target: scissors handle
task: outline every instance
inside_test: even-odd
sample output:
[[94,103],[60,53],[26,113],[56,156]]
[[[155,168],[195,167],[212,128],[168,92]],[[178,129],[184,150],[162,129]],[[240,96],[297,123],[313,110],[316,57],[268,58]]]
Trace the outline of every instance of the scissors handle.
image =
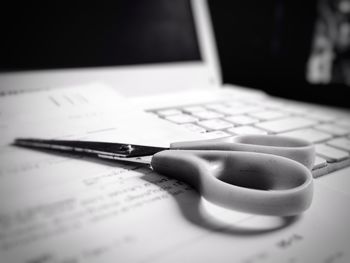
[[283,156],[296,161],[304,165],[311,170],[314,163],[315,153],[315,149],[313,144],[307,141],[300,139],[283,136],[269,135],[240,135],[242,136],[227,137],[216,139],[205,140],[185,142],[180,142],[172,143],[170,147],[172,149],[195,150],[213,150],[230,151],[253,152],[257,152]]
[[165,150],[154,155],[152,159],[151,165],[154,170],[159,173],[188,183],[198,190],[202,195],[207,200],[227,208],[258,214],[285,216],[295,215],[303,212],[310,206],[313,192],[313,182],[311,172],[303,165],[293,160],[283,157],[269,154],[248,152],[212,151],[180,150]]

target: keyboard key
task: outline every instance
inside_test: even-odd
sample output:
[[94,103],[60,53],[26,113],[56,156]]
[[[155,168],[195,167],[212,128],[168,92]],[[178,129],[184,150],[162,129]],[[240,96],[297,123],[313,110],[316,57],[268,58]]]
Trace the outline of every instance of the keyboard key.
[[245,103],[240,102],[236,101],[231,101],[233,102],[228,102],[224,104],[227,105],[229,107],[237,108],[241,107],[245,107],[249,106]]
[[180,110],[176,109],[164,109],[166,110],[161,110],[157,111],[157,114],[163,117],[167,116],[176,115],[182,114],[182,112]]
[[243,115],[234,115],[236,116],[231,116],[224,119],[226,120],[237,125],[246,125],[253,124],[259,122],[259,120],[255,118]]
[[321,168],[327,166],[327,160],[321,157],[317,156],[316,155],[314,163],[313,170]]
[[254,113],[250,113],[250,115],[261,120],[271,120],[281,118],[286,116],[288,114],[279,111],[269,110],[265,110],[267,111],[263,111]]
[[350,119],[341,119],[337,121],[336,120],[336,124],[340,126],[344,127],[348,129],[350,129]]
[[248,126],[240,126],[242,127],[232,128],[228,129],[227,131],[234,134],[238,135],[251,134],[267,134],[267,132],[263,130],[254,127]]
[[193,132],[200,133],[205,133],[206,131],[205,129],[199,126],[192,123],[188,123],[180,125],[182,126],[189,130]]
[[327,142],[328,145],[350,152],[350,140],[345,138],[337,138],[332,140],[331,140]]
[[306,140],[313,143],[320,142],[321,142],[329,139],[333,137],[330,134],[320,131],[313,129],[310,128],[306,129],[296,130],[289,132],[282,133],[278,134],[280,135],[297,138]]
[[315,128],[328,133],[338,136],[340,136],[348,134],[349,132],[348,130],[342,127],[332,124],[325,124],[321,125],[315,126]]
[[198,126],[199,125],[209,130],[219,130],[226,129],[234,126],[230,123],[226,121],[218,119],[214,119],[212,120],[207,120],[198,122]]
[[196,122],[198,119],[192,116],[184,114],[178,114],[180,115],[176,115],[166,116],[165,119],[178,124],[182,124],[187,123]]
[[221,114],[217,112],[211,111],[206,110],[206,111],[193,112],[192,115],[200,119],[215,119],[223,117],[224,115]]
[[222,103],[213,103],[205,105],[206,108],[212,110],[219,111],[224,110],[229,107],[227,107],[227,106]]
[[325,122],[327,122],[335,120],[338,117],[333,113],[328,112],[324,111],[322,111],[316,110],[318,111],[308,112],[307,113],[307,117],[310,118]]
[[316,149],[316,153],[327,160],[327,162],[337,162],[348,158],[349,157],[349,153],[346,152],[323,144],[319,144],[315,145]]
[[232,135],[223,131],[217,130],[219,131],[213,131],[206,133],[205,132],[205,136],[208,138],[206,139],[213,139],[227,137]]
[[256,127],[261,128],[270,132],[277,133],[286,132],[292,130],[308,127],[317,123],[317,121],[300,117],[288,117],[288,118],[270,121],[259,123],[255,125]]
[[263,109],[261,107],[251,106],[244,106],[242,107],[228,107],[220,109],[217,109],[218,112],[228,115],[234,115],[243,114],[260,111]]
[[304,106],[299,105],[295,104],[287,104],[285,105],[281,105],[280,109],[290,113],[301,115],[306,114],[304,113],[310,112],[310,109],[309,109]]
[[183,109],[185,112],[192,113],[203,111],[207,110],[204,107],[200,106],[187,106],[189,107],[184,107]]

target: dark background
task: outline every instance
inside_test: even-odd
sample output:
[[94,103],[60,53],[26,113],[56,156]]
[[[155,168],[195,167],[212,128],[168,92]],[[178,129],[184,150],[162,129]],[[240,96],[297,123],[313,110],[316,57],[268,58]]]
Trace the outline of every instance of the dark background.
[[200,54],[189,0],[149,0],[145,1],[131,0],[120,0],[107,3],[84,2],[80,3],[75,1],[71,3],[64,2],[28,3],[24,2],[19,5],[15,3],[5,5],[0,12],[1,37],[0,46],[0,71],[33,70],[45,69],[91,67],[102,66],[137,65],[141,64],[200,60]]
[[208,0],[211,12],[219,53],[224,82],[262,89],[271,94],[289,98],[320,103],[325,103],[338,106],[350,107],[349,96],[350,87],[343,84],[311,85],[306,79],[306,64],[310,54],[317,12],[317,0],[300,1],[276,0],[261,1],[257,0],[222,1]]

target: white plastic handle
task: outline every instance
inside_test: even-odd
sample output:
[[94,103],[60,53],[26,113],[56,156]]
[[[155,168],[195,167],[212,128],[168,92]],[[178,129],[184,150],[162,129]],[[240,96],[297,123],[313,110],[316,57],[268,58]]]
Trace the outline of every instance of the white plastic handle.
[[303,165],[297,162],[287,158],[270,154],[247,152],[217,151],[173,150],[167,150],[158,153],[153,156],[151,164],[154,170],[159,173],[188,183],[198,190],[205,199],[224,207],[250,213],[269,215],[287,216],[299,214],[306,210],[311,204],[313,192],[313,181],[311,172]]
[[315,149],[313,144],[307,141],[295,138],[272,135],[241,135],[243,136],[227,137],[217,139],[183,142],[172,143],[170,147],[172,149],[197,150],[211,150],[232,151],[255,152],[265,153],[283,156],[301,163],[311,170],[313,166],[315,157]]

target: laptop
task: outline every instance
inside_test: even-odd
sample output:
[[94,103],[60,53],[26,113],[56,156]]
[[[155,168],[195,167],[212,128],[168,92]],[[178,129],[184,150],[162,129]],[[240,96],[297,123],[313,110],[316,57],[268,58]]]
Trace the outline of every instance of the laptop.
[[[83,31],[85,20],[95,14],[87,12],[83,14],[68,10],[63,20],[57,15],[44,16],[48,24],[41,23],[42,33],[32,34],[26,47],[21,47],[21,43],[13,43],[20,55],[15,60],[4,59],[1,65],[2,72],[0,76],[1,94],[5,96],[15,93],[25,93],[71,85],[78,85],[99,81],[110,86],[148,114],[170,125],[207,138],[218,138],[246,134],[274,134],[306,139],[316,144],[317,155],[312,173],[316,179],[317,211],[310,214],[306,222],[323,220],[322,229],[310,229],[310,223],[305,228],[302,222],[289,224],[284,234],[267,240],[269,231],[253,232],[237,229],[225,234],[225,228],[205,231],[214,231],[213,235],[189,236],[188,247],[181,243],[170,246],[155,255],[150,254],[145,258],[134,259],[129,261],[147,262],[206,261],[217,260],[223,262],[280,262],[282,256],[286,262],[348,262],[350,257],[348,227],[339,223],[350,216],[345,206],[349,200],[350,170],[350,110],[322,105],[295,101],[279,97],[272,97],[259,90],[227,84],[223,84],[217,50],[207,2],[203,0],[153,1],[142,3],[126,1],[113,8],[109,7],[102,9],[107,13],[98,17],[104,28],[99,28],[92,23]],[[238,250],[231,246],[231,238],[235,239]],[[55,31],[54,25],[64,27],[63,31]],[[331,248],[321,251],[327,243],[332,243]],[[44,42],[42,32],[48,32],[49,36]],[[48,258],[43,257],[41,262],[50,262]],[[124,242],[134,242],[135,236]],[[73,42],[74,34],[80,34]],[[39,14],[37,21],[43,21]],[[165,244],[168,237],[164,236]],[[315,242],[312,247],[309,242]]]

